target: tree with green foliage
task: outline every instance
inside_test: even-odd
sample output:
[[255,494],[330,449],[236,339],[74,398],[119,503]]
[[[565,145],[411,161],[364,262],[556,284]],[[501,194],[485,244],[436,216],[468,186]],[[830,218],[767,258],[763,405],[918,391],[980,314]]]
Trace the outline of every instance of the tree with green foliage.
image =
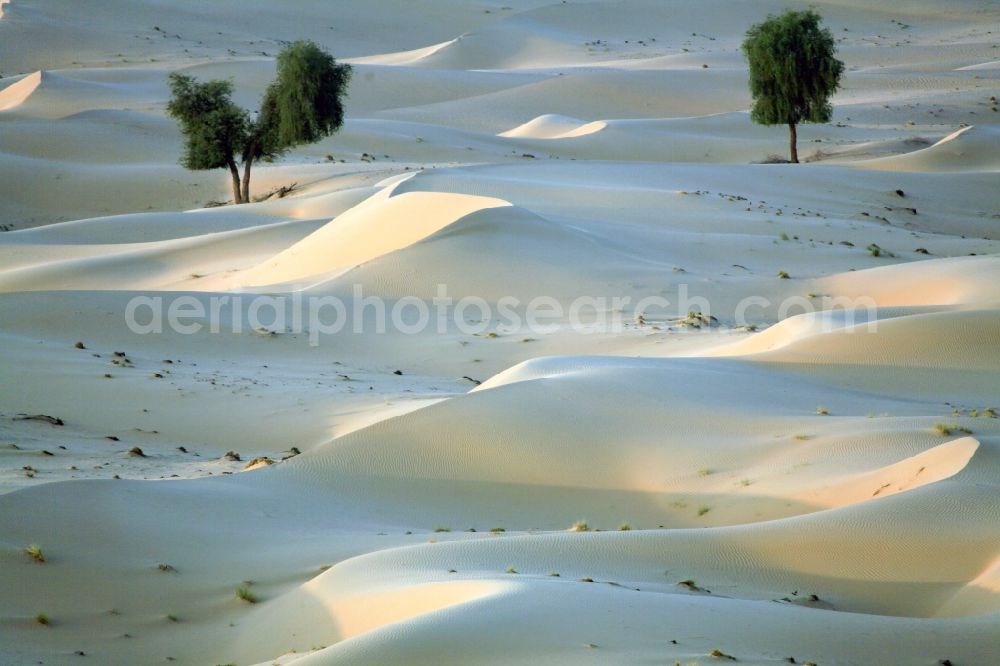
[[820,27],[821,17],[812,10],[800,11],[788,10],[777,16],[769,15],[766,20],[751,27],[747,32],[742,48],[749,64],[750,75],[749,82],[753,103],[750,116],[754,122],[765,125],[787,124],[790,132],[790,162],[798,163],[796,126],[803,122],[822,123],[830,121],[832,109],[829,99],[839,86],[844,64],[835,57],[836,50],[834,38],[829,29]]
[[[232,101],[232,82],[219,80],[200,82],[188,75],[173,72],[169,78],[171,98],[167,106],[167,113],[179,122],[185,141],[185,149],[180,162],[185,168],[196,170],[227,168],[231,173],[234,202],[238,204],[250,202],[250,175],[254,161],[276,158],[294,146],[316,142],[340,129],[344,118],[343,99],[352,74],[350,65],[337,63],[333,57],[311,41],[298,41],[282,49],[277,58],[277,77],[266,90],[255,118]],[[242,163],[243,171],[241,178],[237,160]]]

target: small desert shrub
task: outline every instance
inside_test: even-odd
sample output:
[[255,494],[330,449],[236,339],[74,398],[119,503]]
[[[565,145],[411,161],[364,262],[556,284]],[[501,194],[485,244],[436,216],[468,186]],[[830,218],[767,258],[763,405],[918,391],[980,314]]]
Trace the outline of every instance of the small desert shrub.
[[25,554],[32,558],[35,561],[39,563],[44,563],[46,559],[40,546],[36,544],[29,544],[24,550]]
[[258,456],[249,461],[244,467],[245,470],[260,466],[269,466],[275,464],[275,461],[269,457],[265,456]]
[[781,270],[776,274],[778,278],[783,279],[790,279],[790,275],[785,271]]
[[829,410],[827,408],[822,406],[818,406],[816,409],[816,414],[825,416],[830,414]]
[[934,431],[941,436],[948,436],[954,433],[972,434],[971,430],[967,428],[959,426],[956,424],[951,424],[937,423],[934,427]]
[[435,527],[433,531],[436,533],[450,532],[451,530],[450,528],[446,527]]
[[170,622],[176,623],[180,621],[179,617],[177,615],[173,614],[167,614],[166,619]]
[[511,566],[509,566],[505,571],[505,573],[510,574],[517,574],[518,572],[515,567]]
[[893,253],[885,249],[874,243],[868,245],[866,249],[873,257],[878,257],[882,256],[889,257],[896,257]]
[[831,154],[821,149],[818,149],[810,155],[804,158],[804,161],[808,163],[821,161],[828,158],[832,156]]
[[628,531],[632,530],[631,524],[627,523],[623,523],[618,527],[619,531]]
[[573,523],[567,530],[573,532],[586,532],[590,530],[587,521],[580,520]]
[[44,613],[38,613],[34,618],[36,623],[45,626],[51,625],[51,621],[48,615]]
[[702,477],[710,476],[711,472],[712,471],[708,468],[702,468],[698,470],[698,475]]
[[503,533],[505,532],[505,528],[501,527],[492,527],[489,532],[496,534]]
[[716,658],[731,660],[736,661],[735,657],[727,654],[716,648],[709,652],[708,655],[709,656]]
[[706,505],[702,505],[697,509],[697,514],[699,517],[704,515],[708,513],[711,509],[712,508]]
[[236,593],[237,598],[247,603],[254,604],[258,602],[257,596],[252,592],[248,586],[243,585],[237,588]]

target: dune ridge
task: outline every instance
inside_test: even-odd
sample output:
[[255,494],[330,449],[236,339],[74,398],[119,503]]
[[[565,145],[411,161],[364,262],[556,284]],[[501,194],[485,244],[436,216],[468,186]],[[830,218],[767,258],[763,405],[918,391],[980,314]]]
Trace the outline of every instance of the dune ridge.
[[[18,106],[31,96],[32,93],[38,88],[42,81],[43,73],[41,69],[31,74],[27,75],[20,80],[4,88],[0,93],[0,111],[5,111]],[[2,3],[0,3],[0,18],[2,18]]]
[[[800,164],[786,164],[788,128],[754,125],[740,44],[749,25],[786,6],[773,0],[679,2],[510,0],[497,6],[450,0],[261,3],[129,0],[0,3],[0,664],[502,665],[776,663],[994,666],[1000,662],[1000,297],[996,2],[817,0],[847,68],[828,123],[799,126]],[[310,38],[354,68],[343,127],[333,136],[254,166],[251,205],[229,205],[228,173],[181,168],[182,135],[166,111],[169,72],[233,81],[235,103],[256,109],[285,43]],[[427,326],[404,328],[391,317],[428,305]],[[340,303],[347,320],[330,333],[331,303]]]
[[[466,195],[412,192],[392,196],[391,185],[268,261],[241,275],[241,282],[246,285],[284,283],[355,266],[419,241],[476,211],[511,204],[499,199]],[[415,221],[410,217],[415,208],[422,213]]]

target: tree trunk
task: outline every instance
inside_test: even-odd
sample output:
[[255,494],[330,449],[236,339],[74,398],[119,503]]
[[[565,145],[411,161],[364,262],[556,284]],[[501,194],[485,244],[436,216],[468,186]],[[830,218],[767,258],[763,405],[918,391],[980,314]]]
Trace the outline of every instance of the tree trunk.
[[242,193],[243,203],[251,203],[250,195],[250,191],[249,187],[250,183],[251,166],[253,161],[253,157],[247,157],[244,162],[244,169],[242,183]]
[[241,194],[241,188],[239,171],[236,163],[231,159],[228,164],[232,180],[232,187],[234,200],[234,204],[240,204],[244,202]]
[[799,163],[797,148],[797,131],[795,123],[789,123],[790,139],[790,163]]

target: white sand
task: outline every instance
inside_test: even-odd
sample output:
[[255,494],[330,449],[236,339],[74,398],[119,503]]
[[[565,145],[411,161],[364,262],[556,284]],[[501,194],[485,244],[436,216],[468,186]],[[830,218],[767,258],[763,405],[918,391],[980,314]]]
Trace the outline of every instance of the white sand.
[[[788,4],[768,0],[665,3],[421,0],[405,3],[319,2],[0,0],[0,226],[0,366],[0,664],[697,664],[729,663],[713,649],[747,663],[983,665],[1000,664],[1000,300],[1000,114],[996,113],[1000,11],[990,0],[818,1],[848,66],[831,124],[800,126],[801,165],[758,164],[787,150],[786,130],[752,125],[740,41],[748,25]],[[253,106],[271,77],[281,40],[312,38],[356,67],[342,132],[254,170],[254,195],[297,182],[292,195],[246,206],[202,207],[228,197],[228,174],[179,168],[180,134],[163,112],[168,71],[235,79],[239,103]],[[622,330],[578,334],[564,317],[547,333],[485,320],[481,332],[341,332],[309,345],[310,331],[233,329],[138,336],[125,326],[125,305],[137,294],[209,304],[220,295],[248,299],[222,313],[245,312],[253,295],[323,297],[434,298],[441,284],[453,298],[479,297],[495,311],[502,299],[628,297]],[[634,304],[646,296],[676,297],[680,286],[711,304],[714,325]],[[824,309],[824,298],[865,299],[878,310]],[[769,300],[748,312],[749,331],[733,312],[750,295]],[[235,598],[244,583],[259,599],[254,605]],[[24,554],[29,543],[42,546],[44,565]],[[566,531],[581,519],[601,533]]]

